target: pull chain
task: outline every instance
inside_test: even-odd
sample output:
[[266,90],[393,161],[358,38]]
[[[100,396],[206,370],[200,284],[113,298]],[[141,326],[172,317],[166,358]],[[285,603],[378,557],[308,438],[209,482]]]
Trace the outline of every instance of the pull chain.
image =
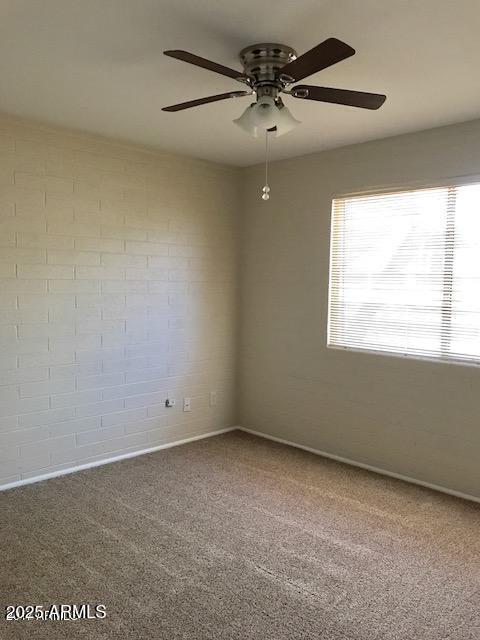
[[266,128],[265,133],[265,184],[262,190],[262,199],[265,201],[269,200],[270,194],[269,196],[270,188],[268,182],[268,165],[269,159],[268,154],[269,150],[268,143],[268,131]]

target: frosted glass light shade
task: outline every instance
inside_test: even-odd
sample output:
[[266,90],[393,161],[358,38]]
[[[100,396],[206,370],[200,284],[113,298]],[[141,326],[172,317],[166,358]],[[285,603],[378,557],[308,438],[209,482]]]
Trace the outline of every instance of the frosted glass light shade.
[[246,133],[251,135],[254,137],[258,137],[259,134],[258,129],[254,116],[254,112],[255,102],[247,107],[241,116],[237,119],[233,120],[236,125]]
[[274,129],[271,133],[277,137],[286,133],[301,123],[293,117],[288,108],[281,104],[280,106],[275,103],[274,99],[268,96],[263,96],[255,103],[249,105],[241,116],[233,122],[245,132],[255,137],[263,136],[266,130]]
[[300,124],[302,123],[295,118],[294,117],[286,106],[282,104],[280,107],[277,107],[276,120],[276,129],[274,133],[275,137],[281,136],[290,131]]

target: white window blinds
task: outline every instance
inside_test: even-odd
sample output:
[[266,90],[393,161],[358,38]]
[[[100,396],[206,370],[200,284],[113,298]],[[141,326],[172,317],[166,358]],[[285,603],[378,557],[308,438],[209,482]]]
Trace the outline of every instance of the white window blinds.
[[328,346],[369,350],[454,360],[480,361],[480,183],[464,186],[451,186],[339,199],[333,200],[331,240],[328,339]]

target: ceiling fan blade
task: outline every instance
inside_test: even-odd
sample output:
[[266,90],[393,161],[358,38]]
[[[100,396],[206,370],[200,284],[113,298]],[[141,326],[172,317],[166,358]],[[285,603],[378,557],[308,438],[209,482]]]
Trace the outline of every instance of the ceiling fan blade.
[[234,91],[226,93],[211,96],[169,106],[162,108],[162,111],[170,112],[174,112],[179,111],[201,105],[226,99],[230,98],[241,97],[246,96],[252,93],[249,91]]
[[201,67],[231,78],[236,80],[239,79],[246,79],[246,77],[243,73],[219,64],[183,50],[168,50],[163,53],[168,56],[188,63],[197,66]]
[[292,90],[291,95],[297,98],[344,105],[368,109],[375,110],[381,107],[386,99],[386,95],[325,87],[320,87],[308,85],[297,85]]
[[301,80],[317,72],[335,64],[355,54],[355,50],[345,43],[335,38],[330,38],[300,56],[280,69],[278,75],[287,75],[296,82]]

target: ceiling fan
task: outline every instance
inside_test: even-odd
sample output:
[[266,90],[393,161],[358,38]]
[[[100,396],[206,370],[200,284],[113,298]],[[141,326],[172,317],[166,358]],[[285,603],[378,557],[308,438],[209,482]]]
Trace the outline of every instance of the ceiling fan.
[[282,101],[281,94],[286,94],[298,99],[332,103],[374,110],[382,106],[386,99],[386,95],[302,84],[287,88],[313,74],[337,63],[355,54],[355,50],[345,43],[335,38],[329,38],[300,56],[291,47],[280,44],[265,43],[249,46],[240,52],[239,56],[244,71],[238,71],[182,50],[170,50],[163,53],[168,56],[212,71],[231,78],[246,85],[248,89],[241,91],[233,91],[164,107],[162,111],[175,112],[213,102],[256,94],[256,99],[235,122],[241,128],[252,135],[257,136],[268,131],[277,136],[287,132],[299,123],[292,115]]

